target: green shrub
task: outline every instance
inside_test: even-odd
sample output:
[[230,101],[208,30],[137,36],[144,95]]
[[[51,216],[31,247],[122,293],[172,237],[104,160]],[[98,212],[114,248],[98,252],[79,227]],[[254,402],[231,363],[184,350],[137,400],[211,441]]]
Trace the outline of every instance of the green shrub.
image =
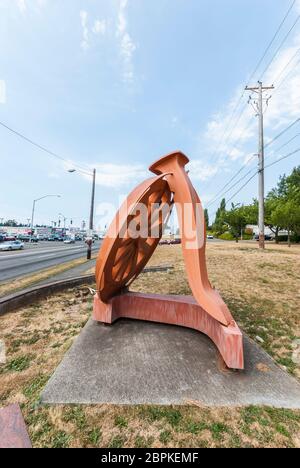
[[218,237],[220,238],[218,239],[230,241],[234,240],[234,236],[230,233],[228,232],[226,232]]

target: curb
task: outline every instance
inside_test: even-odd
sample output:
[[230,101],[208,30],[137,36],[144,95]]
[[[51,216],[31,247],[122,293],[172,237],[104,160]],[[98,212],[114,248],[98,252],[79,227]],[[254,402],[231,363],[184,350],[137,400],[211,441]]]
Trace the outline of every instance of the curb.
[[36,300],[40,299],[57,292],[62,291],[68,288],[84,284],[91,284],[95,282],[95,278],[94,274],[92,274],[59,281],[36,287],[29,288],[4,297],[0,299],[0,316],[1,316],[9,312],[14,311],[21,307],[31,304]]
[[[44,285],[32,287],[1,298],[0,299],[0,316],[12,311],[14,311],[24,306],[30,305],[35,301],[48,296],[52,294],[66,289],[84,284],[91,284],[95,283],[95,274],[91,274],[58,281]],[[164,266],[162,267],[149,267],[144,269],[143,273],[158,272],[173,270],[173,266]]]

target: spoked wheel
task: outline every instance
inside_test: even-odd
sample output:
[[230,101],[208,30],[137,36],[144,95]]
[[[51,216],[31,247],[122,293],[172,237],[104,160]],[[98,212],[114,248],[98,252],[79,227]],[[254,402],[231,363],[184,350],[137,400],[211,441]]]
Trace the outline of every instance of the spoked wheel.
[[170,214],[170,209],[172,205],[172,195],[163,175],[145,182],[132,192],[118,213],[108,232],[101,248],[97,263],[96,269],[97,291],[102,301],[106,302],[133,282],[141,272],[153,254],[162,236],[165,223]]

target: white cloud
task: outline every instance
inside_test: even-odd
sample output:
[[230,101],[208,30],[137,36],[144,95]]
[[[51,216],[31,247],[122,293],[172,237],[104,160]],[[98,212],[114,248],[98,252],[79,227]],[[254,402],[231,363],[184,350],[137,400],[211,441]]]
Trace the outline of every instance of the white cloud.
[[6,84],[5,80],[0,80],[0,104],[5,104],[6,102]]
[[[245,93],[242,103],[232,118],[233,112],[239,100],[243,87],[239,86],[229,103],[217,114],[212,117],[208,123],[206,129],[201,136],[201,152],[205,151],[207,155],[207,161],[213,160],[219,171],[223,171],[230,165],[237,160],[247,163],[250,151],[255,152],[258,145],[257,136],[257,127],[258,123],[252,106],[246,104],[249,93]],[[300,51],[295,57],[295,53],[300,49],[300,34],[296,34],[290,41],[287,47],[283,48],[276,57],[263,79],[263,85],[275,85],[275,90],[269,92],[272,96],[265,114],[265,140],[271,139],[282,129],[299,117],[300,99]],[[294,55],[295,58],[283,74],[280,74]],[[262,66],[262,70],[274,52],[275,48]],[[300,13],[300,0],[296,3]],[[280,82],[275,82],[278,76]],[[243,114],[239,112],[244,108]],[[278,87],[283,79],[282,85]],[[239,115],[241,116],[237,122]]]
[[191,179],[195,181],[205,181],[210,178],[214,176],[218,172],[218,168],[215,166],[206,164],[201,160],[193,159],[189,164],[188,168],[190,172]]
[[92,29],[92,32],[97,35],[97,34],[104,35],[105,35],[107,28],[107,24],[105,20],[101,20],[97,19],[94,23],[94,25]]
[[88,21],[88,15],[87,11],[83,10],[80,11],[80,15],[82,30],[82,35],[81,48],[86,51],[89,47],[89,31],[87,23]]
[[117,29],[116,34],[119,40],[120,50],[120,55],[122,60],[123,72],[123,78],[124,82],[129,83],[133,83],[134,78],[133,55],[137,48],[128,31],[128,27],[126,15],[126,12],[128,4],[128,0],[120,0],[118,15]]
[[[113,188],[118,190],[122,187],[130,186],[137,183],[137,181],[141,181],[149,176],[146,171],[144,166],[139,164],[133,165],[111,164],[107,163],[93,165],[97,171],[97,177],[96,181],[97,185],[108,188]],[[83,177],[90,180],[90,177],[84,174],[82,174]]]
[[[21,14],[25,14],[28,9],[32,7],[35,8],[41,8],[45,6],[47,2],[47,0],[14,0],[14,2],[19,10]],[[12,0],[9,0],[10,4]]]
[[17,5],[21,13],[25,13],[25,12],[27,8],[27,6],[25,0],[17,0]]
[[80,15],[82,30],[82,35],[81,48],[85,51],[87,51],[90,47],[90,46],[92,35],[100,35],[104,36],[106,34],[107,30],[107,21],[103,20],[96,19],[93,24],[92,28],[89,28],[88,19],[88,12],[84,10],[80,10]]

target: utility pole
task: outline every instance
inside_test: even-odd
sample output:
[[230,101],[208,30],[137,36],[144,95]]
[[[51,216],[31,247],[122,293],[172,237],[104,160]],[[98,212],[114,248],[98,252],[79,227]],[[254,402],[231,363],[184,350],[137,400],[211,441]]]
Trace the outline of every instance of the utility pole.
[[[259,248],[264,250],[265,246],[265,207],[264,203],[265,199],[264,180],[265,163],[264,162],[264,118],[263,101],[264,103],[263,95],[264,91],[274,89],[273,85],[268,87],[263,85],[259,80],[258,86],[252,87],[246,87],[244,90],[254,92],[258,95],[258,101],[253,102],[255,106],[254,108],[257,113],[259,120],[259,148],[258,152],[259,160],[259,168],[258,172],[259,176],[259,217],[258,221],[259,229]],[[251,96],[249,100],[251,102]],[[269,99],[268,97],[267,103]]]
[[96,173],[96,169],[94,169],[93,172],[92,194],[91,197],[90,218],[89,221],[89,228],[90,232],[91,240],[88,239],[87,244],[88,247],[87,252],[87,259],[90,260],[92,255],[93,232],[94,226],[94,213],[95,193]]

